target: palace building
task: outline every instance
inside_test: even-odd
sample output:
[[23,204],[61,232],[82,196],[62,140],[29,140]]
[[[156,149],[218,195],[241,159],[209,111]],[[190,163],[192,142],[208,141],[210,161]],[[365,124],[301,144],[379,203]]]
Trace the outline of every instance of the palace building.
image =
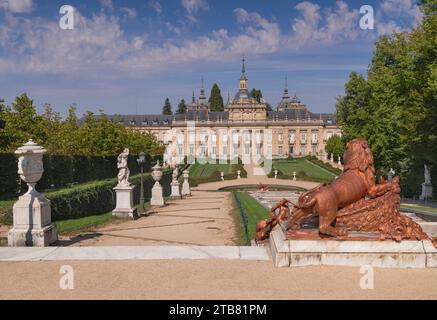
[[152,132],[158,140],[167,146],[165,157],[169,162],[174,161],[179,162],[187,155],[224,159],[264,154],[276,158],[292,156],[297,157],[309,155],[324,155],[325,143],[333,134],[341,135],[341,130],[336,124],[334,115],[327,113],[312,113],[300,100],[296,95],[290,98],[286,78],[282,97],[275,111],[270,111],[267,103],[262,99],[258,100],[251,96],[243,57],[241,75],[239,81],[239,88],[233,99],[229,98],[223,112],[214,112],[210,111],[202,79],[200,94],[196,101],[194,94],[185,114],[169,115],[121,115],[121,121],[133,130]]

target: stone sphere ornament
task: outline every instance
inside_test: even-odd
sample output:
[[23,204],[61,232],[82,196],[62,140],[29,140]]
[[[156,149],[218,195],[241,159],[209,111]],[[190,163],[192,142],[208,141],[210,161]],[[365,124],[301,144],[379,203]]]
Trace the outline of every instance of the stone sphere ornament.
[[43,164],[43,156],[47,151],[42,147],[37,144],[30,139],[27,143],[17,149],[15,152],[19,157],[18,162],[18,173],[23,181],[27,183],[28,187],[27,194],[38,194],[35,188],[36,183],[40,180],[44,171]]

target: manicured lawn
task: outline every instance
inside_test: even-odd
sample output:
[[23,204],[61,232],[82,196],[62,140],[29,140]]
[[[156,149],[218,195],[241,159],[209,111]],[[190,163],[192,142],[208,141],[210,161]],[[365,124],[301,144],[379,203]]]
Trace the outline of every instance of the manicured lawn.
[[59,234],[78,231],[82,230],[86,228],[96,226],[112,219],[112,211],[107,213],[98,215],[88,216],[80,218],[56,221],[55,223],[57,227],[58,233]]
[[[271,217],[269,211],[256,200],[249,195],[245,192],[234,192],[234,195],[237,201],[237,206],[240,205],[238,209],[240,210],[241,218],[242,222],[241,231],[239,235],[239,239],[244,239],[245,244],[250,244],[250,240],[254,239],[256,231],[256,223],[261,220]],[[244,228],[243,216],[247,220],[247,236],[247,242]]]
[[299,172],[304,173],[307,177],[320,180],[324,180],[328,182],[333,180],[335,175],[328,172],[324,170],[318,166],[312,163],[304,158],[299,158],[295,159],[273,160],[273,169],[277,169],[283,173],[286,177],[292,177],[294,171],[298,176],[299,180]]
[[409,209],[413,209],[414,210],[426,212],[435,213],[437,214],[437,208],[426,207],[422,206],[414,205],[405,204],[401,204],[401,208]]
[[225,175],[232,172],[232,165],[226,164],[210,164],[208,163],[204,164],[194,163],[190,168],[190,177],[194,179],[202,179],[209,178],[215,171],[224,172]]

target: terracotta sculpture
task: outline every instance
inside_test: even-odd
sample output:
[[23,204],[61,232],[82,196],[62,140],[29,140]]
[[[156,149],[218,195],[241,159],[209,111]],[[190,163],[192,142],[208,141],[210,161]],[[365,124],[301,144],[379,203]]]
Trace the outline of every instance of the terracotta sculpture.
[[[287,209],[282,209],[278,216],[272,211],[272,218],[257,222],[257,229],[256,240],[262,240],[268,238],[270,231],[281,222],[286,222],[287,236],[291,238],[296,235],[295,230],[300,230],[302,221],[311,214],[318,215],[318,229],[320,236],[328,236],[340,238],[347,237],[349,231],[373,232],[378,234],[381,239],[388,238],[397,240],[408,239],[424,239],[428,238],[419,225],[407,217],[400,215],[400,197],[399,176],[387,182],[382,177],[378,185],[375,181],[375,169],[373,163],[373,157],[367,141],[363,139],[354,139],[348,143],[343,157],[344,163],[344,171],[338,178],[329,184],[324,184],[303,193],[291,211]],[[288,208],[288,200],[283,200],[279,205],[283,208]]]

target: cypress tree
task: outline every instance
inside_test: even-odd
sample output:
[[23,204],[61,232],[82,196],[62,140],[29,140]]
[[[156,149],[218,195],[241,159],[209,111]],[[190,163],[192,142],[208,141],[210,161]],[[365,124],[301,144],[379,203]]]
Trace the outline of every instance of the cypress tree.
[[209,100],[210,106],[210,111],[217,111],[219,112],[224,110],[224,106],[223,99],[221,95],[221,92],[217,84],[215,82],[214,85],[212,87],[210,96]]
[[186,113],[187,109],[187,107],[185,103],[185,100],[183,99],[181,99],[180,103],[178,105],[176,112],[176,114],[182,114]]
[[165,115],[171,115],[173,114],[171,105],[169,99],[170,98],[166,98],[165,103],[163,107],[162,114]]

